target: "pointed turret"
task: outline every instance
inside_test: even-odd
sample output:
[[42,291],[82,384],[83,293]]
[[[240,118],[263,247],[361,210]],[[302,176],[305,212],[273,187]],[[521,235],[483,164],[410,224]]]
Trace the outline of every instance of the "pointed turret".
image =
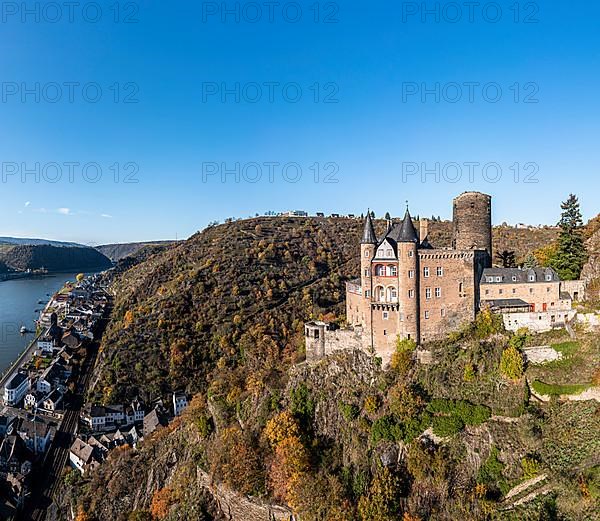
[[401,229],[399,235],[398,242],[418,242],[418,235],[411,218],[409,210],[407,209],[403,221],[401,225]]
[[363,236],[362,234],[361,244],[370,244],[377,245],[377,238],[375,233],[370,211],[368,211],[367,214],[364,225]]

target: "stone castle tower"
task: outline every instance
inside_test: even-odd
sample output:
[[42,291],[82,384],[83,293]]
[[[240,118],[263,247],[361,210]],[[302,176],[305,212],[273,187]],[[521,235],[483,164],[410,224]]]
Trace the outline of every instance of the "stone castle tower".
[[465,192],[454,199],[453,204],[453,232],[452,247],[458,250],[481,249],[487,251],[490,257],[490,267],[492,256],[492,235],[491,212],[491,196],[477,192]]

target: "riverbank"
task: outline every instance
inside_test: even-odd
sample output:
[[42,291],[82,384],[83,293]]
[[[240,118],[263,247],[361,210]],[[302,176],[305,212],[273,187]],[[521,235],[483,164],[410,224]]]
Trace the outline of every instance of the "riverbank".
[[[73,273],[73,270],[62,271],[52,271],[44,270],[46,271],[24,272],[13,272],[0,274],[0,282],[16,280],[32,280],[41,278]],[[87,274],[99,273],[105,271],[107,268],[103,266],[91,268],[86,268],[83,272]]]

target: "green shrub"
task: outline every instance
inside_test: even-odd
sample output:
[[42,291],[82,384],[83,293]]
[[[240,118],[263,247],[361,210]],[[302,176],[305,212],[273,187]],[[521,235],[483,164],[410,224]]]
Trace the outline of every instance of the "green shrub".
[[467,382],[471,382],[475,380],[476,375],[474,369],[473,364],[469,363],[467,363],[464,368],[463,377],[463,381]]
[[371,428],[371,441],[374,446],[380,441],[384,440],[391,441],[396,441],[402,439],[402,430],[401,426],[397,424],[392,416],[385,416],[380,418],[374,422]]
[[455,435],[463,429],[464,425],[460,418],[456,416],[437,416],[433,418],[433,422],[432,427],[435,434],[442,437],[449,437]]
[[299,418],[307,420],[311,418],[314,412],[315,405],[313,400],[311,399],[309,390],[305,384],[300,384],[299,386],[291,390],[290,394],[291,402],[291,412]]
[[521,467],[523,471],[523,475],[525,479],[529,479],[534,477],[539,474],[540,467],[539,463],[536,458],[532,457],[526,457],[521,460]]
[[541,395],[552,396],[559,396],[564,395],[579,394],[588,389],[591,385],[587,384],[547,384],[536,379],[531,385],[535,392]]
[[428,404],[427,409],[429,412],[452,416],[458,418],[463,424],[470,425],[480,425],[491,417],[491,410],[487,407],[483,405],[475,405],[463,400],[434,399]]
[[358,417],[360,411],[357,405],[352,404],[348,404],[341,402],[339,406],[340,411],[346,422],[350,422]]
[[503,475],[503,471],[505,466],[499,459],[499,450],[494,445],[491,448],[489,457],[480,468],[477,479],[478,483],[486,485],[490,496],[495,499],[499,499],[499,494],[506,494],[510,487]]

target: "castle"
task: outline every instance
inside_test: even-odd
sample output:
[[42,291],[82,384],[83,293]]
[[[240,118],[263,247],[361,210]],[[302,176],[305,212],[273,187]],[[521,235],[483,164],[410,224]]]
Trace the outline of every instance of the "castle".
[[[413,339],[418,345],[440,337],[474,319],[482,305],[504,314],[505,326],[517,328],[542,321],[555,324],[566,322],[571,305],[571,295],[561,290],[560,281],[553,270],[512,270],[492,267],[491,196],[477,192],[465,192],[453,200],[452,248],[436,248],[429,242],[427,221],[420,220],[420,230],[416,231],[408,207],[402,221],[395,223],[389,218],[385,235],[377,238],[370,213],[366,216],[360,247],[360,278],[346,283],[346,316],[348,327],[341,330],[323,322],[312,322],[305,325],[307,359],[319,358],[337,349],[360,349],[376,354],[387,362],[396,348],[397,339]],[[529,302],[528,295],[535,296],[535,301]],[[525,274],[517,280],[517,271]]]

